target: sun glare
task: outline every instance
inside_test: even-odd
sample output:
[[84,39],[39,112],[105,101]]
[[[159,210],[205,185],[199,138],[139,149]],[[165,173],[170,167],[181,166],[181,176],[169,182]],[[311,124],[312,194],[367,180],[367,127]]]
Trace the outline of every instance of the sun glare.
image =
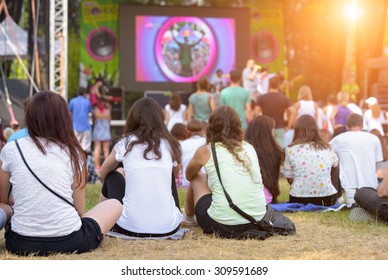
[[352,2],[348,5],[345,8],[345,14],[348,19],[353,22],[360,18],[362,14],[362,10],[358,4],[358,1],[356,0],[352,0]]

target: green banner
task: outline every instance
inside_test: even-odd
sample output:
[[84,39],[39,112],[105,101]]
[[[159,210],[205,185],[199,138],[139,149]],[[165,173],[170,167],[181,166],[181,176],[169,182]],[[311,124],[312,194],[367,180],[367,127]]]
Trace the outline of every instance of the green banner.
[[119,75],[118,66],[119,57],[118,52],[118,5],[116,0],[99,0],[89,1],[83,0],[81,4],[80,41],[81,45],[80,56],[80,86],[85,87],[94,83],[95,79],[102,78],[107,86],[118,86],[118,79]]
[[256,62],[256,63],[265,67],[271,72],[275,72],[284,71],[285,48],[284,31],[283,8],[283,2],[278,0],[261,0],[251,6],[251,44],[250,48],[251,56]]

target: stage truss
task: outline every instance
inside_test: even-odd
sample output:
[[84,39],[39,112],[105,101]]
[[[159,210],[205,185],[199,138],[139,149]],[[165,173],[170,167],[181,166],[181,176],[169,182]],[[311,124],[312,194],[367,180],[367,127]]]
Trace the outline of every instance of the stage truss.
[[[50,0],[50,5],[49,28],[50,32],[49,36],[50,40],[49,63],[49,89],[59,94],[66,100],[68,99],[67,89],[68,53],[68,0]],[[59,53],[55,53],[55,42],[57,39],[60,43],[61,48]]]

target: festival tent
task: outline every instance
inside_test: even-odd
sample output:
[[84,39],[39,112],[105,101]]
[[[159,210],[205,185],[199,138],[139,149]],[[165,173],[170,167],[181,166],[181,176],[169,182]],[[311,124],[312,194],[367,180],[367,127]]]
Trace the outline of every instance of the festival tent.
[[[0,57],[5,58],[13,58],[17,55],[21,56],[19,57],[24,57],[28,55],[28,32],[24,30],[10,17],[6,17],[0,24],[1,25],[0,30]],[[17,52],[16,54],[14,50],[11,45],[13,44]]]

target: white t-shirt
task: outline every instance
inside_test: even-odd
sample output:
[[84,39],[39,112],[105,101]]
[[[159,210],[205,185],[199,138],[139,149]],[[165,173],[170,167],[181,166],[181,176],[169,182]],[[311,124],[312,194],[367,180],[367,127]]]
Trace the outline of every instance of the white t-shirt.
[[371,187],[376,188],[378,187],[378,183],[376,175],[376,163],[383,160],[382,150],[380,141],[377,136],[367,132],[361,131],[347,131],[333,138],[330,143],[332,144],[334,151],[338,154],[340,165],[340,176],[341,184],[346,191],[347,188],[354,189],[358,189],[362,187]]
[[182,150],[182,186],[185,187],[189,186],[189,181],[187,181],[185,173],[186,171],[187,166],[189,162],[193,157],[195,153],[198,148],[206,143],[206,138],[198,135],[195,135],[191,137],[181,142],[180,142]]
[[150,160],[144,159],[143,154],[146,144],[139,144],[134,146],[125,156],[127,143],[135,140],[136,136],[130,136],[120,140],[114,147],[116,154],[116,160],[123,163],[124,167],[126,184],[122,215],[116,223],[124,229],[132,232],[141,233],[161,234],[170,232],[177,228],[181,222],[181,215],[180,210],[176,207],[171,188],[172,178],[173,159],[170,153],[170,147],[166,140],[161,141],[160,149],[162,157],[157,159],[153,152],[149,152],[147,156]]
[[385,135],[384,132],[382,124],[384,120],[384,116],[382,112],[380,114],[379,118],[375,118],[372,116],[372,112],[369,108],[364,114],[364,127],[368,132],[372,130],[372,129],[376,129],[380,132],[382,136]]
[[168,112],[169,116],[169,120],[167,124],[167,127],[169,131],[171,130],[176,123],[185,123],[185,114],[187,105],[181,104],[179,109],[176,111],[172,110],[169,104],[168,103],[165,107],[165,111]]
[[297,113],[297,117],[299,117],[303,115],[309,115],[315,118],[315,102],[312,100],[301,100],[299,101],[300,107]]
[[[14,210],[15,212],[12,218],[12,230],[17,233],[25,236],[38,237],[54,237],[65,236],[81,228],[81,220],[75,208],[71,206],[50,192],[40,183],[35,178],[26,167],[17,149],[15,142],[11,142],[3,147],[0,158],[2,162],[2,169],[11,174],[10,181],[13,186],[12,191],[15,201]],[[72,186],[74,175],[68,152],[62,149],[57,145],[53,143],[46,143],[41,140],[47,152],[45,156],[37,147],[30,137],[25,137],[18,140],[19,145],[29,166],[40,179],[43,182],[57,193],[71,202],[73,202],[72,193],[73,195]]]

